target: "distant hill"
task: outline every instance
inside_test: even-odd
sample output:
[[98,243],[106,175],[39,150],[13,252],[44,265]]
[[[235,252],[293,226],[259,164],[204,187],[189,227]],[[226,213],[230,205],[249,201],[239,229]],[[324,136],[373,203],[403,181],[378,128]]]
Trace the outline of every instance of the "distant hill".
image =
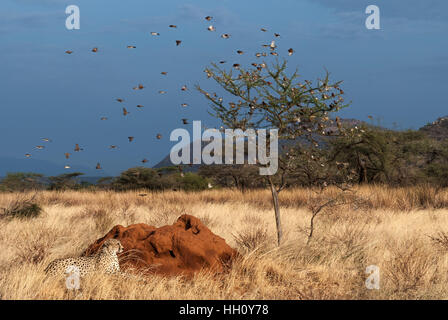
[[427,134],[431,137],[438,140],[443,140],[448,139],[448,116],[443,117],[437,119],[437,120],[433,122],[428,124],[421,128],[419,130],[426,133]]
[[80,165],[72,165],[72,168],[68,170],[63,168],[61,165],[50,161],[30,158],[19,159],[10,157],[0,157],[0,176],[6,176],[7,173],[12,172],[30,172],[43,174],[47,176],[52,176],[72,172],[81,172],[88,176],[95,176],[99,174],[96,172],[92,169],[86,166]]
[[[351,127],[360,126],[364,124],[369,125],[365,122],[360,120],[354,119],[341,119],[341,123],[346,126]],[[160,162],[156,164],[153,168],[158,169],[158,168],[174,166],[174,165],[171,161],[169,154],[163,158]],[[202,164],[194,164],[186,167],[185,166],[184,171],[196,172]],[[281,151],[281,145],[287,145],[293,143],[290,141],[279,141],[279,151]],[[194,162],[192,154],[193,150],[193,142],[190,145],[190,163]],[[337,127],[335,126],[333,127],[328,127],[327,130],[337,131]],[[309,143],[303,138],[298,137],[296,141],[303,141]],[[210,143],[208,142],[202,142],[202,148]],[[316,136],[315,139],[320,142],[321,136]],[[224,146],[223,149],[224,151]]]

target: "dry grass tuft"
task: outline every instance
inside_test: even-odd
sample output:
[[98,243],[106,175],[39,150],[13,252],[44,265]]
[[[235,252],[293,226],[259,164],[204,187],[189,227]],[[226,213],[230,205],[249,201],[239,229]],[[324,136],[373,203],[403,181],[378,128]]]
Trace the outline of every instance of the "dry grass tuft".
[[[276,234],[274,217],[269,190],[250,190],[244,193],[234,190],[211,190],[193,193],[167,191],[154,193],[148,191],[130,192],[41,192],[36,196],[32,193],[0,193],[0,207],[6,208],[10,215],[25,198],[41,206],[43,212],[32,219],[0,219],[0,298],[5,299],[444,299],[448,298],[448,235],[443,226],[448,224],[448,190],[422,186],[407,188],[396,188],[377,186],[363,186],[355,188],[356,202],[348,194],[339,205],[320,212],[315,218],[313,240],[308,242],[312,203],[325,203],[336,196],[338,189],[329,188],[322,193],[307,189],[284,190],[280,195],[281,211],[284,233],[284,243],[278,248],[275,244]],[[155,276],[144,280],[103,275],[87,277],[81,281],[81,290],[74,292],[66,289],[63,281],[55,281],[45,277],[43,270],[52,259],[79,255],[94,241],[118,224],[146,223],[157,227],[172,223],[183,213],[199,217],[215,233],[223,238],[241,253],[228,272],[216,275],[203,271],[191,278]],[[380,271],[380,290],[370,290],[365,287],[366,266],[377,265]],[[148,193],[142,198],[139,193]]]

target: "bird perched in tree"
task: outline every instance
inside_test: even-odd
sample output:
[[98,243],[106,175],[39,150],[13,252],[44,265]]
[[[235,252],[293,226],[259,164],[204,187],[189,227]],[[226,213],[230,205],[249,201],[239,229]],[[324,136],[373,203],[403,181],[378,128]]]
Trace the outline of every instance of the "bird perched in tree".
[[126,108],[123,108],[123,115],[126,116],[131,112],[128,112]]

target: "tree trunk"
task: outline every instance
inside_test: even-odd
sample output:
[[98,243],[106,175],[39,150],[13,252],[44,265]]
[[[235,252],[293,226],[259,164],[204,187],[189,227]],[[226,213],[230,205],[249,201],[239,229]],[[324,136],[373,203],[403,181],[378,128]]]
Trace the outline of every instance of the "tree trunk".
[[283,234],[282,229],[280,217],[280,211],[278,199],[278,193],[272,180],[270,176],[268,179],[270,185],[275,214],[277,233],[277,240],[278,246],[280,246]]

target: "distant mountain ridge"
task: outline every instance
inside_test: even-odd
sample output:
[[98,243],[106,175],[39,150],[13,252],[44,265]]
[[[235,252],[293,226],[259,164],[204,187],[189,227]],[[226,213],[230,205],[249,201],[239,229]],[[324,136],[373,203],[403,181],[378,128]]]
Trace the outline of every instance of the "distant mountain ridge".
[[424,132],[430,136],[431,137],[437,140],[443,140],[448,139],[448,116],[444,116],[439,118],[435,121],[426,125],[418,130]]

